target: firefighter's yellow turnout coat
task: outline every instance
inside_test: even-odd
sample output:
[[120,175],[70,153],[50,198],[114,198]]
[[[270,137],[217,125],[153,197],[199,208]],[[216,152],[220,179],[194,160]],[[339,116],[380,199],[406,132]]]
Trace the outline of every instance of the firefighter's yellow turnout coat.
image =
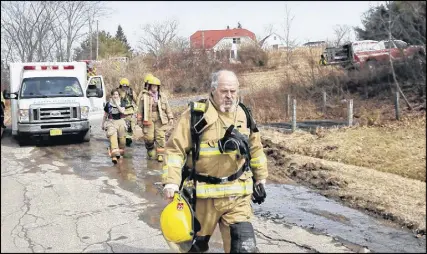
[[[241,156],[237,156],[237,152],[221,153],[218,147],[218,140],[223,137],[227,128],[233,124],[244,135],[249,136],[249,142],[251,159],[250,163],[251,171],[247,171],[234,181],[218,184],[213,184],[202,182],[196,182],[196,217],[200,221],[202,228],[198,235],[207,236],[212,234],[218,222],[220,223],[220,229],[223,237],[225,253],[230,251],[230,242],[229,225],[239,222],[249,221],[253,215],[251,205],[251,196],[253,192],[253,175],[256,181],[266,179],[268,175],[267,164],[267,159],[264,153],[259,132],[251,132],[247,125],[247,118],[244,110],[239,106],[235,112],[220,112],[214,103],[211,95],[206,104],[204,117],[207,123],[204,128],[200,140],[201,140],[199,158],[196,163],[196,173],[203,175],[207,175],[220,178],[232,175],[243,166],[245,159]],[[177,125],[166,144],[166,158],[162,178],[163,184],[175,184],[180,185],[182,168],[186,163],[191,169],[192,165],[191,149],[192,143],[190,128],[190,109],[183,112]]]

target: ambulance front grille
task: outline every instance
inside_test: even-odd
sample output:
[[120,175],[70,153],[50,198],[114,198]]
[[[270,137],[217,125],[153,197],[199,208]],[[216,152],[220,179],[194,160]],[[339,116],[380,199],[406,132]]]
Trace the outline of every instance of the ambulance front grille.
[[37,108],[30,110],[31,114],[30,118],[32,122],[59,122],[63,121],[76,120],[80,118],[79,111],[80,111],[78,107],[57,107],[55,108]]

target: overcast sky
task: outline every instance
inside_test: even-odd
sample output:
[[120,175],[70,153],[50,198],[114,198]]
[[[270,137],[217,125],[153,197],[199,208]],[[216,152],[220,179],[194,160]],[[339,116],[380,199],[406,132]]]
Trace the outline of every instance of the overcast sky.
[[224,29],[229,25],[231,29],[237,26],[237,22],[241,23],[242,27],[254,32],[256,36],[264,36],[267,25],[272,24],[279,35],[284,35],[285,5],[287,6],[294,18],[291,29],[291,37],[299,43],[304,43],[308,41],[332,40],[334,36],[333,27],[337,25],[361,26],[361,15],[371,7],[379,5],[381,1],[295,1],[255,2],[251,1],[245,2],[223,1],[202,1],[198,2],[178,1],[171,2],[163,1],[155,2],[147,1],[141,2],[111,1],[106,3],[111,10],[110,16],[99,19],[99,30],[105,30],[114,36],[119,23],[123,28],[131,47],[136,47],[141,31],[141,25],[152,22],[173,18],[179,20],[179,35],[189,38],[196,30],[213,30]]

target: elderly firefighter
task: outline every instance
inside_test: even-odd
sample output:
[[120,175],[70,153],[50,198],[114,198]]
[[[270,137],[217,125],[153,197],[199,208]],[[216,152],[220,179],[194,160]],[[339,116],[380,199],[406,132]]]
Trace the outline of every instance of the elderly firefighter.
[[[209,248],[208,242],[218,222],[222,236],[225,252],[256,252],[256,241],[253,227],[250,221],[253,215],[250,201],[260,204],[265,200],[266,195],[264,187],[268,174],[266,157],[263,151],[259,132],[249,110],[238,99],[239,82],[235,74],[231,71],[223,70],[212,74],[212,90],[209,99],[190,103],[190,108],[184,112],[166,145],[166,155],[162,178],[164,186],[163,192],[165,197],[169,200],[173,199],[162,213],[161,222],[162,232],[170,247],[176,246],[182,252],[206,252]],[[189,222],[183,222],[173,217],[173,213],[180,209],[184,211],[189,210],[186,217]],[[182,232],[188,225],[192,228],[192,232]],[[167,225],[173,225],[174,230]],[[193,209],[188,209],[187,204]],[[195,212],[195,218],[191,217]]]
[[124,119],[126,123],[127,128],[126,129],[126,146],[130,146],[132,142],[133,132],[135,127],[136,121],[135,117],[134,116],[135,111],[134,103],[136,98],[137,98],[134,91],[133,90],[129,85],[129,80],[126,78],[122,78],[120,81],[120,85],[118,89],[120,96],[121,100],[125,102],[125,117]]
[[125,102],[120,99],[119,90],[112,90],[110,100],[106,104],[104,108],[104,116],[102,124],[102,129],[106,130],[107,137],[109,138],[110,144],[108,151],[113,163],[116,164],[120,156],[124,154],[125,144],[125,140],[126,124],[124,120],[125,106]]
[[165,143],[165,132],[167,131],[168,125],[173,126],[173,114],[166,95],[160,91],[161,83],[159,79],[149,74],[148,74],[146,79],[145,88],[146,88],[139,104],[138,115],[137,113],[138,124],[143,129],[145,145],[149,157],[154,159],[157,155],[157,160],[162,163],[163,160]]

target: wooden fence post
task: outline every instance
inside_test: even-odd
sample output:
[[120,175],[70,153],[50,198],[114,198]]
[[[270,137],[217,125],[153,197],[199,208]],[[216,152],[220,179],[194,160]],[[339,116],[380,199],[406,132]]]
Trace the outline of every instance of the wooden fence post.
[[292,132],[295,132],[296,128],[296,99],[293,99],[292,108]]
[[395,94],[395,112],[396,120],[400,120],[400,112],[399,103],[400,95],[398,91],[396,91]]
[[322,111],[324,116],[326,116],[326,108],[327,98],[326,91],[323,90],[323,104]]
[[353,99],[349,99],[348,101],[347,108],[348,112],[347,117],[347,124],[348,126],[352,126],[353,124]]

